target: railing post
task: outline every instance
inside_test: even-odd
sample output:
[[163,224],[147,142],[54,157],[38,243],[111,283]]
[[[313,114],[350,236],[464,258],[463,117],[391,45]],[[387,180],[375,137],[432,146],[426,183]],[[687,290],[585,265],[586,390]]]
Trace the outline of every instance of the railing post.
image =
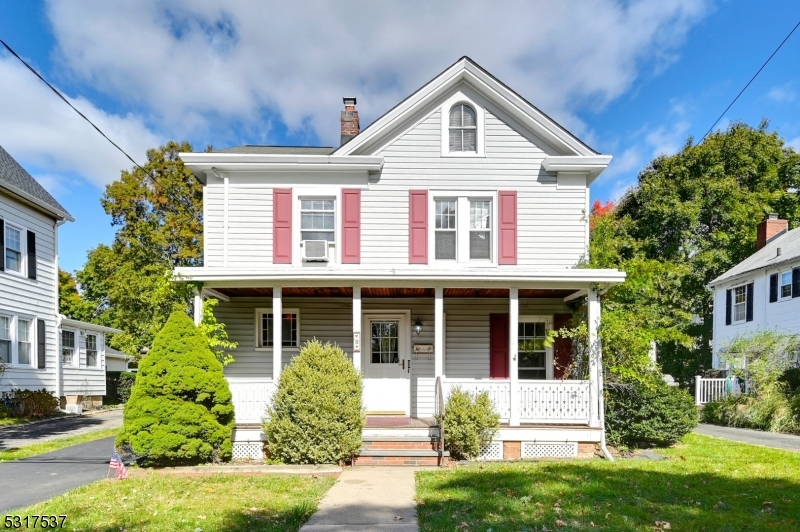
[[510,288],[509,293],[509,356],[510,398],[509,426],[520,426],[520,394],[518,376],[518,335],[519,309],[518,288]]
[[696,387],[695,394],[696,406],[702,405],[701,400],[701,376],[699,375],[697,376],[696,377]]

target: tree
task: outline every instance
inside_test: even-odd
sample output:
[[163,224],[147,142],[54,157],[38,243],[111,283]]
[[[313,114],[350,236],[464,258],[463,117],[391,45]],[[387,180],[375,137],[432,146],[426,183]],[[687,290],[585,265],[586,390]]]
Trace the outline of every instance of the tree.
[[97,319],[102,323],[125,331],[115,336],[113,346],[137,357],[141,347],[149,345],[170,314],[176,310],[188,311],[193,288],[187,284],[170,283],[171,273],[175,266],[202,266],[203,232],[202,186],[179,158],[178,153],[192,151],[191,144],[171,141],[159,148],[148,150],[144,171],[138,167],[122,173],[120,179],[108,185],[101,201],[104,209],[112,218],[112,225],[118,228],[112,246],[101,245],[89,252],[87,264],[77,274],[84,299],[94,306]]
[[77,279],[69,272],[59,269],[59,312],[69,318],[81,321],[92,322],[96,317],[96,306],[91,302],[84,299],[78,291]]
[[234,410],[231,393],[223,373],[223,367],[208,346],[208,340],[184,312],[174,312],[158,334],[148,355],[140,363],[137,377],[124,411],[124,429],[116,441],[119,446],[128,445],[134,453],[143,457],[143,462],[148,465],[185,465],[230,460],[232,453],[231,437],[234,424]]
[[[768,123],[764,120],[757,129],[740,122],[708,136],[702,144],[694,145],[690,137],[679,153],[671,156],[659,156],[640,172],[637,186],[624,197],[614,211],[614,220],[606,227],[596,228],[592,235],[592,262],[625,269],[633,258],[669,265],[672,277],[666,294],[661,294],[662,286],[653,294],[666,304],[661,311],[691,342],[659,340],[659,358],[664,370],[685,383],[711,365],[712,319],[712,292],[706,288],[709,282],[754,252],[757,225],[767,213],[776,212],[796,228],[800,220],[800,196],[795,192],[800,186],[800,156],[784,144],[778,133],[767,131]],[[688,312],[694,319],[686,321],[677,312]],[[648,300],[641,300],[643,306],[652,305]]]
[[209,347],[214,353],[218,360],[225,366],[235,361],[230,351],[238,347],[238,343],[230,341],[224,323],[219,323],[214,314],[213,310],[218,303],[217,299],[211,298],[204,300],[202,320],[199,327],[208,340]]

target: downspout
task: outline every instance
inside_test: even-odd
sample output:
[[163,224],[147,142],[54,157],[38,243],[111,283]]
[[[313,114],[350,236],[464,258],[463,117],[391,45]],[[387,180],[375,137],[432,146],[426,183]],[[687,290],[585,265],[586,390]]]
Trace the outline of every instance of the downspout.
[[61,359],[59,351],[61,321],[62,317],[60,313],[59,300],[59,227],[67,222],[66,218],[61,220],[56,220],[54,226],[54,234],[55,248],[54,252],[55,272],[55,300],[54,305],[56,322],[55,339],[56,381],[56,396],[59,402],[59,409],[60,409],[62,393],[62,370]]

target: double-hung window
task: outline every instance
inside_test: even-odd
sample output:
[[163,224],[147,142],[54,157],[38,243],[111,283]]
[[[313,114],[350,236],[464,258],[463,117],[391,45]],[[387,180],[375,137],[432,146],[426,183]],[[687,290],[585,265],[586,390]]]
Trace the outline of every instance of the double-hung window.
[[70,330],[61,330],[61,351],[60,355],[62,364],[66,366],[71,366],[75,365],[75,353],[76,349],[75,336],[75,332]]
[[518,379],[547,379],[547,363],[548,355],[545,343],[547,325],[545,321],[521,321],[518,325]]
[[11,317],[7,316],[0,316],[0,362],[7,364],[12,362],[11,356],[12,357],[11,349],[12,345],[11,330]]
[[96,367],[98,360],[98,339],[97,335],[93,334],[86,334],[86,363],[87,367]]
[[491,201],[487,200],[470,200],[470,232],[469,236],[470,248],[470,260],[491,260]]
[[442,199],[435,201],[435,256],[436,260],[456,260],[457,256],[457,208],[455,199]]
[[10,225],[6,224],[5,229],[5,269],[9,271],[13,271],[18,273],[22,273],[22,264],[23,260],[21,230]]
[[335,242],[335,203],[333,199],[302,199],[300,202],[300,210],[301,240],[325,240],[329,242]]
[[32,357],[32,335],[32,324],[31,320],[22,319],[18,318],[17,323],[17,363],[20,365],[30,365]]
[[[281,346],[288,348],[297,348],[299,345],[299,310],[285,309],[281,316]],[[273,348],[273,338],[275,323],[274,315],[270,310],[259,311],[257,313],[257,323],[258,347],[263,348]]]
[[788,271],[780,274],[779,293],[779,298],[783,299],[792,298],[792,271]]
[[733,322],[743,322],[746,318],[747,294],[747,285],[734,288],[733,293]]
[[449,118],[449,152],[476,152],[477,130],[476,114],[473,108],[465,104],[461,103],[451,107]]

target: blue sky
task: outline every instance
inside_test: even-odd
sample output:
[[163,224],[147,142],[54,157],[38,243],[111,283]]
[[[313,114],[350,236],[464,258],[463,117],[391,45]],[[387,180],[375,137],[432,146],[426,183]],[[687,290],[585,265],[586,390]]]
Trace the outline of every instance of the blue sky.
[[[269,3],[239,0],[109,2],[95,0],[78,2],[5,2],[0,17],[0,35],[133,156],[142,161],[145,150],[171,139],[188,139],[197,149],[245,144],[334,145],[338,139],[341,96],[357,95],[362,124],[369,123],[464,54],[469,56],[597,149],[616,158],[592,187],[593,199],[615,199],[634,183],[639,170],[658,153],[675,153],[691,134],[697,141],[800,18],[800,3],[788,1],[757,2],[696,0],[534,2],[507,2],[501,10],[490,2],[399,2],[392,4],[361,1]],[[61,228],[60,251],[62,268],[79,270],[89,249],[113,239],[114,230],[99,203],[103,188],[131,164],[7,54],[0,51],[0,143],[42,182],[78,220]],[[716,127],[737,119],[755,125],[764,117],[795,149],[800,149],[800,40],[799,30]]]

